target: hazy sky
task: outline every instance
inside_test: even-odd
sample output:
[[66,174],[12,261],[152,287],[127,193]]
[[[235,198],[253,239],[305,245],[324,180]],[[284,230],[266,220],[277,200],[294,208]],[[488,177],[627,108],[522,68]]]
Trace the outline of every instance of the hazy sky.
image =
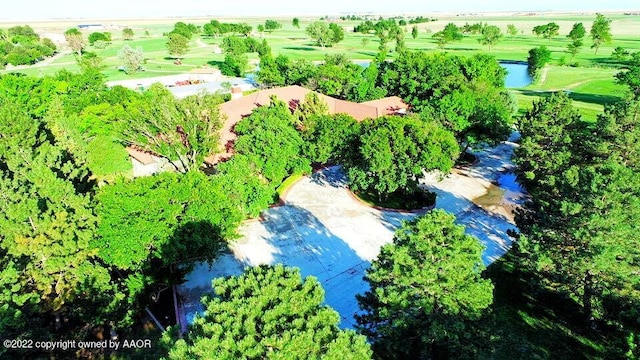
[[357,0],[353,1],[337,0],[266,0],[255,1],[247,0],[174,0],[170,1],[160,0],[32,0],[1,0],[0,20],[13,20],[59,18],[131,18],[177,16],[219,16],[252,15],[286,16],[294,14],[330,15],[335,14],[371,12],[376,13],[395,13],[464,12],[501,11],[581,10],[579,11],[640,10],[639,0],[541,0],[525,1],[503,0],[443,0],[435,1],[413,0]]

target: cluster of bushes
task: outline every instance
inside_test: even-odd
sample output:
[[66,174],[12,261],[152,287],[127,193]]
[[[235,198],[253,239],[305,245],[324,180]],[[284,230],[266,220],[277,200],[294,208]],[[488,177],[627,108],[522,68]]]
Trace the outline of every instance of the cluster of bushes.
[[18,65],[27,65],[32,64],[45,58],[53,55],[57,50],[56,45],[48,38],[40,38],[29,25],[23,26],[16,26],[6,29],[0,29],[0,68],[4,68],[5,64]]
[[214,19],[208,23],[203,25],[202,28],[203,35],[208,36],[219,36],[229,34],[241,34],[247,36],[251,35],[252,27],[245,23],[222,23],[219,21]]

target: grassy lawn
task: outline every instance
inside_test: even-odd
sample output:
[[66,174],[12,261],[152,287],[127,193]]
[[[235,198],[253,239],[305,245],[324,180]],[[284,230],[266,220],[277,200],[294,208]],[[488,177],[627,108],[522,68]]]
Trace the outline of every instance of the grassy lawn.
[[291,186],[304,176],[303,174],[299,173],[295,174],[293,174],[285,179],[276,190],[277,195],[281,198]]
[[597,115],[603,111],[604,105],[617,101],[627,91],[626,87],[615,83],[614,75],[620,70],[608,68],[592,68],[549,65],[546,70],[546,76],[544,82],[539,81],[525,88],[512,90],[516,95],[521,115],[532,107],[531,103],[540,97],[547,96],[552,92],[561,90],[568,91],[575,107],[580,111],[585,121],[594,121]]

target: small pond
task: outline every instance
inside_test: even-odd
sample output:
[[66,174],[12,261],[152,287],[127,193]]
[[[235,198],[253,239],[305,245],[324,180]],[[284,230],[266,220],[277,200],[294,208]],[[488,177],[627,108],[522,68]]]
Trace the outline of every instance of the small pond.
[[500,65],[508,71],[505,81],[506,88],[521,88],[527,86],[532,83],[532,78],[530,77],[527,69],[528,67],[527,63],[523,62],[516,63],[514,62],[500,62]]

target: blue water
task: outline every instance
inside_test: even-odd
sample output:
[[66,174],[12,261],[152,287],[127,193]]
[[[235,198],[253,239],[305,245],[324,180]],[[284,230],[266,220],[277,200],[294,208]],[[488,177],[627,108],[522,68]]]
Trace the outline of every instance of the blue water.
[[532,80],[528,73],[527,68],[528,67],[526,63],[506,63],[500,62],[500,65],[508,71],[505,81],[505,88],[519,88],[527,86],[531,84]]

